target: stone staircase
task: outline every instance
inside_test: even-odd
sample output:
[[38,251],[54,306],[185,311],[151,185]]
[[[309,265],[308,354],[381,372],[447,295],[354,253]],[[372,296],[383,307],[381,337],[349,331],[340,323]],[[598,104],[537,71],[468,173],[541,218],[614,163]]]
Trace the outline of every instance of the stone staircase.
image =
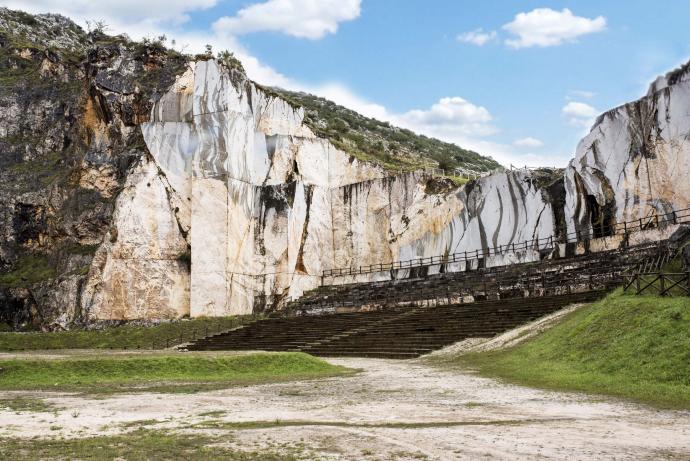
[[186,350],[240,350],[301,351],[320,356],[351,356],[405,359],[416,357],[468,338],[488,338],[549,314],[570,304],[596,300],[621,282],[623,272],[643,266],[648,267],[663,264],[674,252],[675,246],[660,241],[628,248],[584,254],[576,257],[479,269],[466,272],[452,272],[405,279],[323,286],[309,292],[282,311],[238,329],[199,340],[188,345]]
[[224,334],[202,339],[187,346],[187,350],[240,350],[301,351],[320,356],[347,356],[403,359],[416,357],[468,338],[491,337],[550,313],[572,303],[593,301],[603,295],[602,290],[562,295],[477,302],[468,304],[433,307],[421,307],[405,310],[386,310],[328,314],[315,316],[301,316],[263,319]]

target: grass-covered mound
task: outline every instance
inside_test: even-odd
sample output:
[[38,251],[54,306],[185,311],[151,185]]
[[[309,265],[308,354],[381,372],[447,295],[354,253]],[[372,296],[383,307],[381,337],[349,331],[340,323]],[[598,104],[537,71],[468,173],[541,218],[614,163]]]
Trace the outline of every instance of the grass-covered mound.
[[32,390],[36,389],[71,390],[94,392],[112,392],[136,388],[165,391],[182,392],[240,384],[249,384],[296,379],[317,378],[345,373],[349,370],[304,353],[259,353],[232,355],[224,354],[216,355],[185,353],[178,354],[152,355],[69,356],[50,359],[19,358],[8,360],[0,360],[0,390]]
[[555,327],[528,341],[509,350],[470,354],[458,357],[457,362],[475,367],[482,373],[526,385],[563,390],[574,390],[615,395],[670,408],[690,408],[690,297],[669,298],[623,295],[619,291],[598,302],[575,311]]
[[162,323],[155,326],[125,325],[95,330],[74,330],[58,332],[0,332],[0,351],[39,350],[74,349],[160,349],[179,344],[211,334],[233,328],[254,320],[252,316],[236,317],[200,318],[189,320]]

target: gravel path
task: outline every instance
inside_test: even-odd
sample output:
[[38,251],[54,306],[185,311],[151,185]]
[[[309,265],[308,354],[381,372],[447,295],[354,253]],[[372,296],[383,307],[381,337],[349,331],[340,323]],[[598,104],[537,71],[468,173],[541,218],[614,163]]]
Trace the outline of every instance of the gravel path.
[[256,448],[304,444],[308,453],[326,459],[521,459],[617,459],[690,459],[690,412],[662,411],[609,398],[537,390],[504,384],[465,372],[435,368],[421,362],[353,358],[329,360],[334,363],[364,370],[356,376],[310,381],[238,387],[196,394],[131,394],[92,398],[63,394],[7,393],[16,396],[39,397],[56,406],[56,411],[19,413],[0,409],[0,436],[23,437],[80,437],[129,431],[141,424],[147,427],[191,431],[190,427],[201,422],[227,422],[266,421],[268,426],[279,420],[295,424],[257,429],[202,429],[212,434],[233,434],[225,438],[234,446]]

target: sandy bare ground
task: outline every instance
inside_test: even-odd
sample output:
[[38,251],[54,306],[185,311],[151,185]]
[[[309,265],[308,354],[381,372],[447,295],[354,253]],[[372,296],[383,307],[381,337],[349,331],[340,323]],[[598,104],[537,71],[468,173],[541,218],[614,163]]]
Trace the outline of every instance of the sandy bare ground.
[[[325,459],[569,459],[690,459],[690,412],[662,411],[613,399],[543,391],[503,384],[465,372],[435,368],[421,362],[366,359],[331,359],[335,363],[364,370],[355,376],[310,381],[248,386],[195,394],[126,394],[92,397],[53,393],[7,393],[15,396],[40,397],[57,408],[46,412],[18,412],[0,410],[0,436],[21,437],[78,437],[126,432],[140,426],[185,431],[204,431],[225,438],[233,446],[253,449],[297,444],[305,446],[309,457]],[[190,427],[202,422],[277,421],[301,421],[303,425],[252,429],[202,429]],[[386,427],[392,423],[411,423],[403,427]]]

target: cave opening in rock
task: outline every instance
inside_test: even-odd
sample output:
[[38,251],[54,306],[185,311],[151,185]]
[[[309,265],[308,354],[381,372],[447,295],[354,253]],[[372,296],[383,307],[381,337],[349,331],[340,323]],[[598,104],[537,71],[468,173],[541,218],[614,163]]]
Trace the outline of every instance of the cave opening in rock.
[[613,235],[615,227],[615,217],[612,204],[607,204],[603,206],[599,205],[594,195],[587,194],[586,197],[586,201],[589,220],[592,230],[593,238],[598,238]]

